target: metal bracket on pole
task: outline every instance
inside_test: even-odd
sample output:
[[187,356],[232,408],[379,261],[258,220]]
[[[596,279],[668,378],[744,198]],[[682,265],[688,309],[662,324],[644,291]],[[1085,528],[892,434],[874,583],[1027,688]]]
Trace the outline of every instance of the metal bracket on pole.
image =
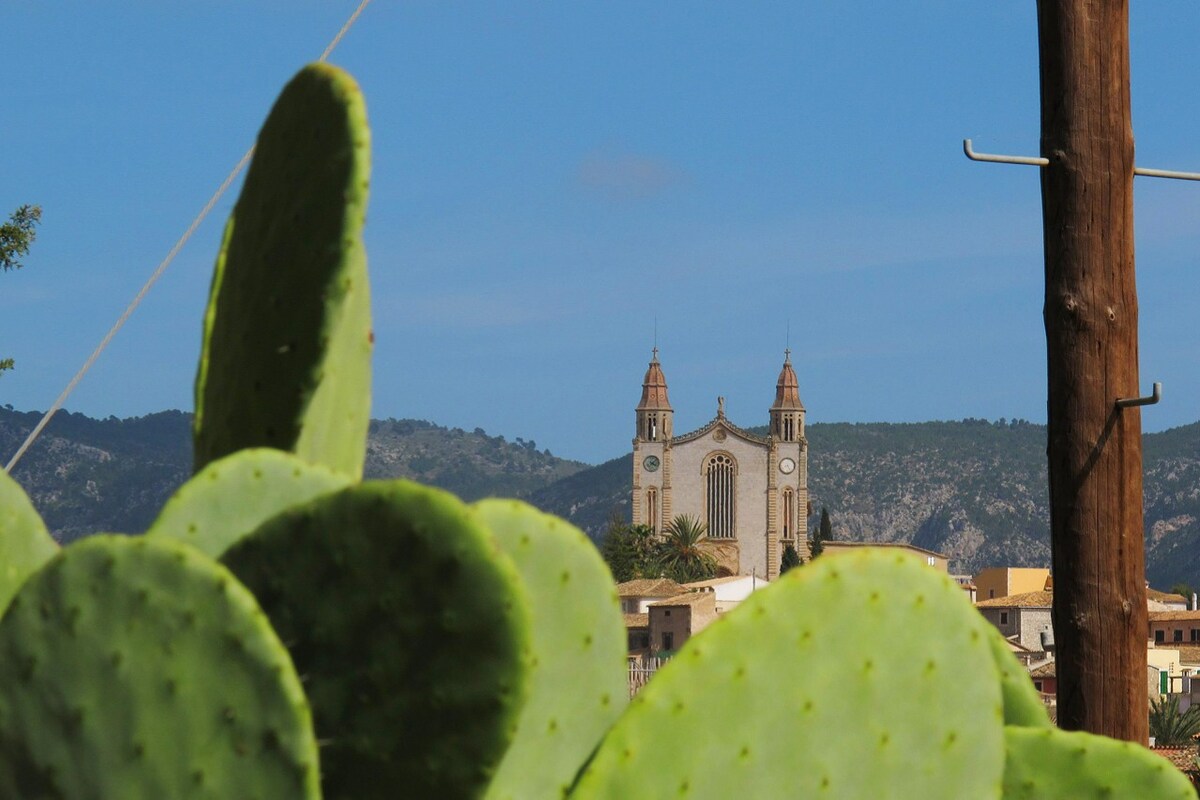
[[1150,396],[1131,398],[1116,399],[1116,406],[1119,408],[1124,408],[1142,406],[1156,404],[1161,400],[1161,395],[1162,385],[1160,381],[1153,383],[1153,390]]
[[[973,148],[971,139],[963,139],[963,146],[964,154],[973,161],[1026,165],[1043,167],[1049,165],[1049,159],[1042,157],[1032,157],[1001,155],[976,152]],[[1143,168],[1134,166],[1134,175],[1185,180],[1200,181],[1200,173]]]
[[963,146],[964,154],[970,159],[976,161],[998,163],[1004,163],[1037,166],[1048,166],[1050,160],[1046,158],[1001,155],[978,153],[972,149],[972,139],[963,139]]

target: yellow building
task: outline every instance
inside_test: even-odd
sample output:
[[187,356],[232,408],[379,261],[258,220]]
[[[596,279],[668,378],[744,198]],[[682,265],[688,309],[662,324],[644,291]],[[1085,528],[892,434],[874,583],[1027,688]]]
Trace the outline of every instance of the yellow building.
[[1044,591],[1049,588],[1050,572],[1048,568],[991,567],[983,570],[974,577],[978,600],[983,601],[1013,595]]

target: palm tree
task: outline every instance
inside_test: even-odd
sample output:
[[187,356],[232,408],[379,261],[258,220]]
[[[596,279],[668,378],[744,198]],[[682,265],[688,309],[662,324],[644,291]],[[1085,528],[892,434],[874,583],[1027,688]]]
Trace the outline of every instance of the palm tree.
[[718,566],[714,557],[700,547],[701,543],[707,536],[707,526],[695,517],[687,515],[678,515],[664,529],[663,538],[659,544],[659,562],[665,576],[682,583],[710,578],[716,575]]
[[1194,735],[1200,732],[1200,706],[1191,706],[1182,714],[1179,709],[1179,700],[1177,696],[1163,696],[1151,702],[1149,717],[1150,735],[1155,737],[1156,744],[1161,745],[1190,744]]

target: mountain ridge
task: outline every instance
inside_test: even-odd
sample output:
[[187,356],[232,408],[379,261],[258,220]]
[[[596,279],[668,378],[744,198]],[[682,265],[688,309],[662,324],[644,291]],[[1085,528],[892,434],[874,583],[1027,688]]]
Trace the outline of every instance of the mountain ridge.
[[[950,555],[954,571],[972,573],[985,566],[1046,566],[1049,562],[1048,504],[1045,455],[1046,427],[1023,421],[967,419],[955,422],[893,423],[816,423],[807,427],[810,453],[810,494],[815,512],[827,506],[833,520],[835,538],[857,541],[908,542]],[[59,540],[67,541],[101,531],[139,532],[151,523],[163,502],[191,473],[190,415],[175,410],[133,418],[102,420],[61,411],[14,472]],[[489,495],[515,496],[570,520],[598,541],[613,518],[628,520],[632,473],[630,452],[594,466],[555,457],[532,442],[414,420],[373,420],[368,439],[366,474],[368,478],[406,477],[444,488],[470,500]],[[1145,508],[1148,577],[1165,589],[1178,582],[1200,585],[1200,426],[1199,422],[1144,436]],[[0,452],[13,453],[41,414],[0,408]]]

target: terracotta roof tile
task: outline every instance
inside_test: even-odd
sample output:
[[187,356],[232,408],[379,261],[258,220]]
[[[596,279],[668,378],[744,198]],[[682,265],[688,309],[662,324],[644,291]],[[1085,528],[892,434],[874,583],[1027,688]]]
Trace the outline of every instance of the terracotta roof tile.
[[711,604],[715,603],[715,599],[713,594],[705,592],[689,592],[649,604],[651,608],[669,606],[689,606],[707,602]]
[[1191,611],[1175,610],[1170,611],[1152,611],[1147,614],[1150,622],[1161,621],[1200,621],[1200,610]]
[[1152,588],[1147,588],[1147,593],[1148,599],[1160,602],[1169,603],[1187,603],[1187,598],[1182,595],[1160,591]]
[[1176,646],[1169,648],[1174,649],[1179,651],[1181,664],[1194,665],[1200,664],[1200,646]]
[[1054,661],[1050,661],[1031,670],[1030,673],[1031,678],[1039,678],[1056,677],[1056,665]]
[[652,579],[636,579],[616,585],[619,597],[670,597],[686,591],[681,585],[671,579],[663,578],[654,578]]
[[627,613],[623,615],[624,619],[625,628],[647,627],[649,624],[649,613]]
[[979,601],[975,604],[977,608],[1050,608],[1052,604],[1053,593],[1049,591],[1036,591]]

